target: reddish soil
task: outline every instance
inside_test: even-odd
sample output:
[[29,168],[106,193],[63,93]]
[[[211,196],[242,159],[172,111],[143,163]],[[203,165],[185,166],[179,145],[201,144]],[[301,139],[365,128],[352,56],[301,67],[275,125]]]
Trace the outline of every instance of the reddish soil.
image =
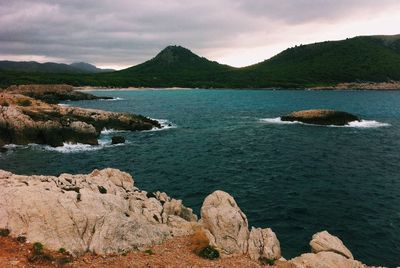
[[60,264],[71,258],[66,254],[62,254],[45,250],[43,254],[51,257],[36,258],[36,260],[32,261],[33,252],[31,243],[19,243],[15,238],[7,237],[0,237],[0,268],[17,267],[81,267],[85,268],[94,267],[115,267],[122,268],[127,267],[132,268],[153,267],[157,268],[188,267],[196,268],[209,267],[245,268],[272,267],[267,265],[263,266],[243,255],[226,258],[220,258],[216,260],[208,260],[197,256],[194,252],[199,245],[198,240],[192,236],[171,239],[160,245],[156,245],[145,252],[131,252],[124,255],[98,255],[88,254],[74,259],[70,262],[66,264]]

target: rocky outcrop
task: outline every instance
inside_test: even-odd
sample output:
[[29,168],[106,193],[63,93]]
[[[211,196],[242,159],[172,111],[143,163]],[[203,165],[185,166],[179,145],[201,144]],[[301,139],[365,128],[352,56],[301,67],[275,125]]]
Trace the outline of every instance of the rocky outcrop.
[[338,237],[332,235],[328,232],[327,231],[323,231],[313,235],[311,242],[310,241],[311,251],[314,253],[325,252],[333,252],[342,255],[347,258],[350,259],[354,259],[352,254],[350,251],[343,243]]
[[339,238],[330,234],[326,231],[322,231],[313,235],[312,239],[310,243],[312,253],[307,253],[295,258],[291,259],[288,263],[292,264],[296,268],[317,268],[321,267],[328,268],[366,268],[367,266],[356,260],[355,261],[352,254],[350,251],[343,243]]
[[85,109],[74,107],[67,107],[49,104],[21,95],[16,94],[0,93],[0,147],[6,144],[27,144],[31,143],[46,144],[53,146],[62,146],[64,142],[79,143],[97,145],[99,136],[102,129],[131,130],[131,131],[142,130],[149,130],[153,128],[161,128],[161,125],[156,121],[140,115],[134,115],[122,113],[108,112],[91,109]]
[[47,103],[54,104],[64,101],[71,100],[69,101],[87,100],[108,99],[112,99],[112,97],[100,97],[87,93],[76,91],[74,87],[69,85],[13,85],[4,90],[7,92],[14,94],[20,94],[28,96],[42,101]]
[[292,268],[322,268],[320,267],[327,268],[367,268],[367,266],[358,261],[351,259],[345,258],[344,256],[331,252],[320,252],[316,254],[310,253],[302,254],[302,255],[291,260],[288,263],[293,265]]
[[225,192],[221,191],[216,191],[205,198],[201,210],[201,222],[205,229],[209,230],[208,234],[211,245],[221,249],[224,254],[247,253],[249,234],[248,223],[246,215],[239,208],[232,196]]
[[281,117],[281,121],[296,121],[309,124],[324,125],[337,125],[341,126],[346,125],[354,121],[360,121],[360,119],[356,116],[346,112],[337,111],[333,110],[305,110],[291,113],[287,115]]
[[191,244],[195,247],[201,246],[197,251],[205,248],[209,245],[215,248],[225,257],[235,255],[246,255],[263,265],[275,263],[275,267],[310,268],[367,268],[361,262],[354,260],[353,256],[341,240],[325,231],[315,234],[310,243],[312,252],[303,254],[288,261],[282,259],[280,244],[274,232],[269,228],[253,228],[249,232],[247,219],[231,195],[222,191],[216,191],[205,198],[201,211],[202,217],[199,221],[191,209],[184,206],[181,200],[174,199],[162,192],[149,193],[135,187],[133,179],[128,173],[109,168],[95,171],[86,175],[61,174],[60,176],[23,176],[0,170],[0,230],[9,230],[12,237],[24,236],[31,242],[40,242],[53,251],[63,247],[75,255],[80,255],[86,252],[92,252],[100,254],[113,253],[123,253],[128,251],[145,249],[173,237],[193,234]]
[[263,229],[257,228],[252,227],[249,237],[248,253],[251,259],[260,261],[263,263],[267,263],[272,260],[277,260],[281,258],[281,254],[280,243],[272,229],[268,228]]
[[281,257],[280,244],[274,232],[270,229],[252,228],[251,232],[249,231],[247,217],[240,209],[232,196],[225,192],[221,191],[215,191],[204,200],[201,210],[201,224],[206,230],[206,234],[210,240],[210,245],[220,250],[222,254],[226,255],[239,254],[249,254],[252,260],[257,260],[262,262],[272,260],[276,260]]
[[190,234],[196,223],[196,217],[191,210],[183,206],[181,201],[171,198],[164,193],[153,194],[142,191],[135,187],[132,177],[128,174],[114,169],[94,170],[89,175],[78,175],[62,174],[58,177],[50,176],[20,176],[4,171],[0,171],[0,228],[8,228],[13,236],[25,236],[30,242],[40,242],[50,249],[57,250],[61,248],[65,248],[77,255],[90,251],[98,254],[123,252],[136,249],[142,249],[161,242],[175,235]]

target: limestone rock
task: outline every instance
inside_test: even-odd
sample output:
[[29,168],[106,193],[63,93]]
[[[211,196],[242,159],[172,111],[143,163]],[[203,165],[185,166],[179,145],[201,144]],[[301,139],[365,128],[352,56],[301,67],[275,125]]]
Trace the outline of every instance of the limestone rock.
[[204,200],[201,210],[201,222],[204,228],[209,231],[205,233],[209,236],[210,244],[220,250],[224,254],[247,253],[249,234],[247,217],[245,215],[238,206],[232,196],[225,192],[221,191],[215,191]]
[[159,122],[140,115],[136,115],[73,107],[67,107],[45,103],[23,95],[4,93],[0,93],[0,146],[11,143],[18,144],[27,144],[31,143],[44,144],[52,146],[62,146],[64,142],[90,144],[94,145],[98,144],[98,139],[101,130],[105,128],[109,129],[138,131],[139,130],[149,130],[154,127],[161,128]]
[[113,97],[100,97],[84,92],[76,91],[73,86],[60,84],[48,85],[33,84],[29,85],[13,85],[5,89],[6,92],[25,95],[42,101],[53,104],[68,100],[74,101],[83,100],[111,99]]
[[[191,233],[191,229],[196,222],[189,222],[177,215],[166,215],[167,220],[163,221],[162,215],[165,209],[162,202],[155,197],[148,197],[146,192],[135,187],[132,177],[128,174],[114,169],[94,170],[89,175],[78,175],[62,174],[58,177],[50,176],[21,176],[0,170],[0,228],[6,228],[11,230],[11,236],[25,235],[30,242],[40,242],[50,249],[57,250],[62,247],[78,255],[88,251],[94,252],[99,254],[124,252],[135,249],[143,249],[155,244],[160,243],[171,236]],[[165,195],[169,202],[182,203]]]
[[281,117],[281,121],[297,121],[310,124],[325,125],[346,125],[353,121],[360,121],[360,119],[356,116],[346,112],[337,111],[333,110],[305,110],[291,113],[287,115]]
[[269,228],[262,229],[260,228],[256,228],[252,227],[249,237],[248,247],[248,251],[250,258],[254,260],[258,260],[265,263],[265,260],[277,260],[281,258],[281,253],[280,244],[274,232]]
[[287,262],[291,264],[296,268],[366,268],[367,266],[358,261],[351,259],[349,259],[339,254],[332,252],[320,252],[315,254],[313,253],[307,253],[293,259]]
[[345,257],[350,259],[354,259],[352,254],[350,251],[343,243],[338,237],[332,235],[328,232],[327,231],[323,231],[313,235],[312,239],[310,242],[311,249],[313,253],[324,252],[324,251],[331,252],[332,252],[343,255]]

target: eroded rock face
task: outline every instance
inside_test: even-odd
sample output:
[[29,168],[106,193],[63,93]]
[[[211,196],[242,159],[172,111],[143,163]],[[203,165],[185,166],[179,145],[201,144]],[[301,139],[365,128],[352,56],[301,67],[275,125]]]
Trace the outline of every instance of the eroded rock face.
[[[129,174],[114,169],[94,170],[89,175],[78,175],[62,174],[58,177],[50,176],[21,176],[0,170],[0,228],[8,228],[13,236],[25,235],[30,242],[40,242],[50,249],[57,250],[62,247],[78,255],[88,251],[100,254],[122,252],[137,249],[143,249],[152,245],[160,243],[171,236],[189,234],[197,224],[195,220],[196,216],[179,201],[169,197],[164,193],[153,195],[140,190],[134,186],[133,179]],[[180,216],[185,210],[186,220]],[[160,200],[158,196],[162,196],[164,200]],[[171,210],[171,203],[175,210]]]
[[326,252],[333,252],[342,255],[347,258],[352,259],[354,259],[352,254],[350,251],[343,243],[338,237],[332,235],[326,231],[322,231],[313,235],[312,239],[310,242],[311,250],[313,253]]
[[305,110],[291,113],[287,115],[281,117],[281,121],[296,121],[310,124],[325,125],[342,125],[340,126],[346,125],[354,121],[360,121],[360,119],[356,116],[346,112],[331,110]]
[[339,254],[332,252],[320,252],[315,254],[313,253],[307,253],[293,259],[288,262],[296,268],[367,268],[367,266],[358,261],[351,259],[349,259]]
[[201,210],[201,222],[205,229],[209,231],[207,234],[209,236],[210,244],[215,247],[221,250],[223,254],[247,253],[249,233],[247,217],[239,208],[232,196],[225,192],[221,191],[215,191],[204,200]]
[[265,263],[269,261],[280,259],[281,255],[280,244],[274,232],[270,229],[252,228],[251,232],[249,231],[247,217],[240,209],[232,196],[225,192],[221,191],[216,191],[205,198],[201,211],[201,223],[210,242],[210,245],[216,247],[223,255],[242,254],[249,254],[251,259]]
[[330,234],[326,231],[322,231],[313,235],[312,239],[310,242],[312,253],[307,253],[295,258],[294,258],[287,262],[292,265],[296,268],[317,268],[321,267],[328,268],[366,268],[367,266],[358,261],[354,260],[352,254],[342,242],[339,238]]
[[74,87],[69,85],[61,84],[48,85],[44,84],[32,84],[30,85],[15,85],[8,87],[5,91],[15,94],[20,94],[28,96],[48,103],[55,104],[61,101],[72,100],[70,101],[85,100],[110,99],[113,97],[100,97],[90,94],[78,91],[76,91]]
[[100,132],[103,128],[121,130],[149,130],[154,127],[159,128],[161,127],[157,121],[138,115],[133,115],[121,113],[107,112],[99,110],[78,108],[74,107],[62,107],[58,105],[52,105],[21,95],[16,94],[0,93],[0,146],[7,144],[27,144],[32,143],[43,144],[47,144],[51,146],[62,146],[64,142],[79,143],[97,145]]
[[248,253],[253,260],[258,260],[265,263],[270,260],[277,260],[281,258],[281,253],[280,244],[274,232],[269,228],[262,229],[260,228],[256,228],[252,227],[249,237],[248,248]]

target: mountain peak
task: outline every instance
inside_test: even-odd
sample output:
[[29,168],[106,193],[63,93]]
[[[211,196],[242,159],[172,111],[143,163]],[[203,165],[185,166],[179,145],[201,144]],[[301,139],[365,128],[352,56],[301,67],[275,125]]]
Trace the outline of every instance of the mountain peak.
[[153,60],[162,61],[169,64],[175,63],[186,59],[201,58],[195,54],[188,49],[185,48],[181,46],[175,45],[170,45],[165,48],[160,52],[157,55]]

